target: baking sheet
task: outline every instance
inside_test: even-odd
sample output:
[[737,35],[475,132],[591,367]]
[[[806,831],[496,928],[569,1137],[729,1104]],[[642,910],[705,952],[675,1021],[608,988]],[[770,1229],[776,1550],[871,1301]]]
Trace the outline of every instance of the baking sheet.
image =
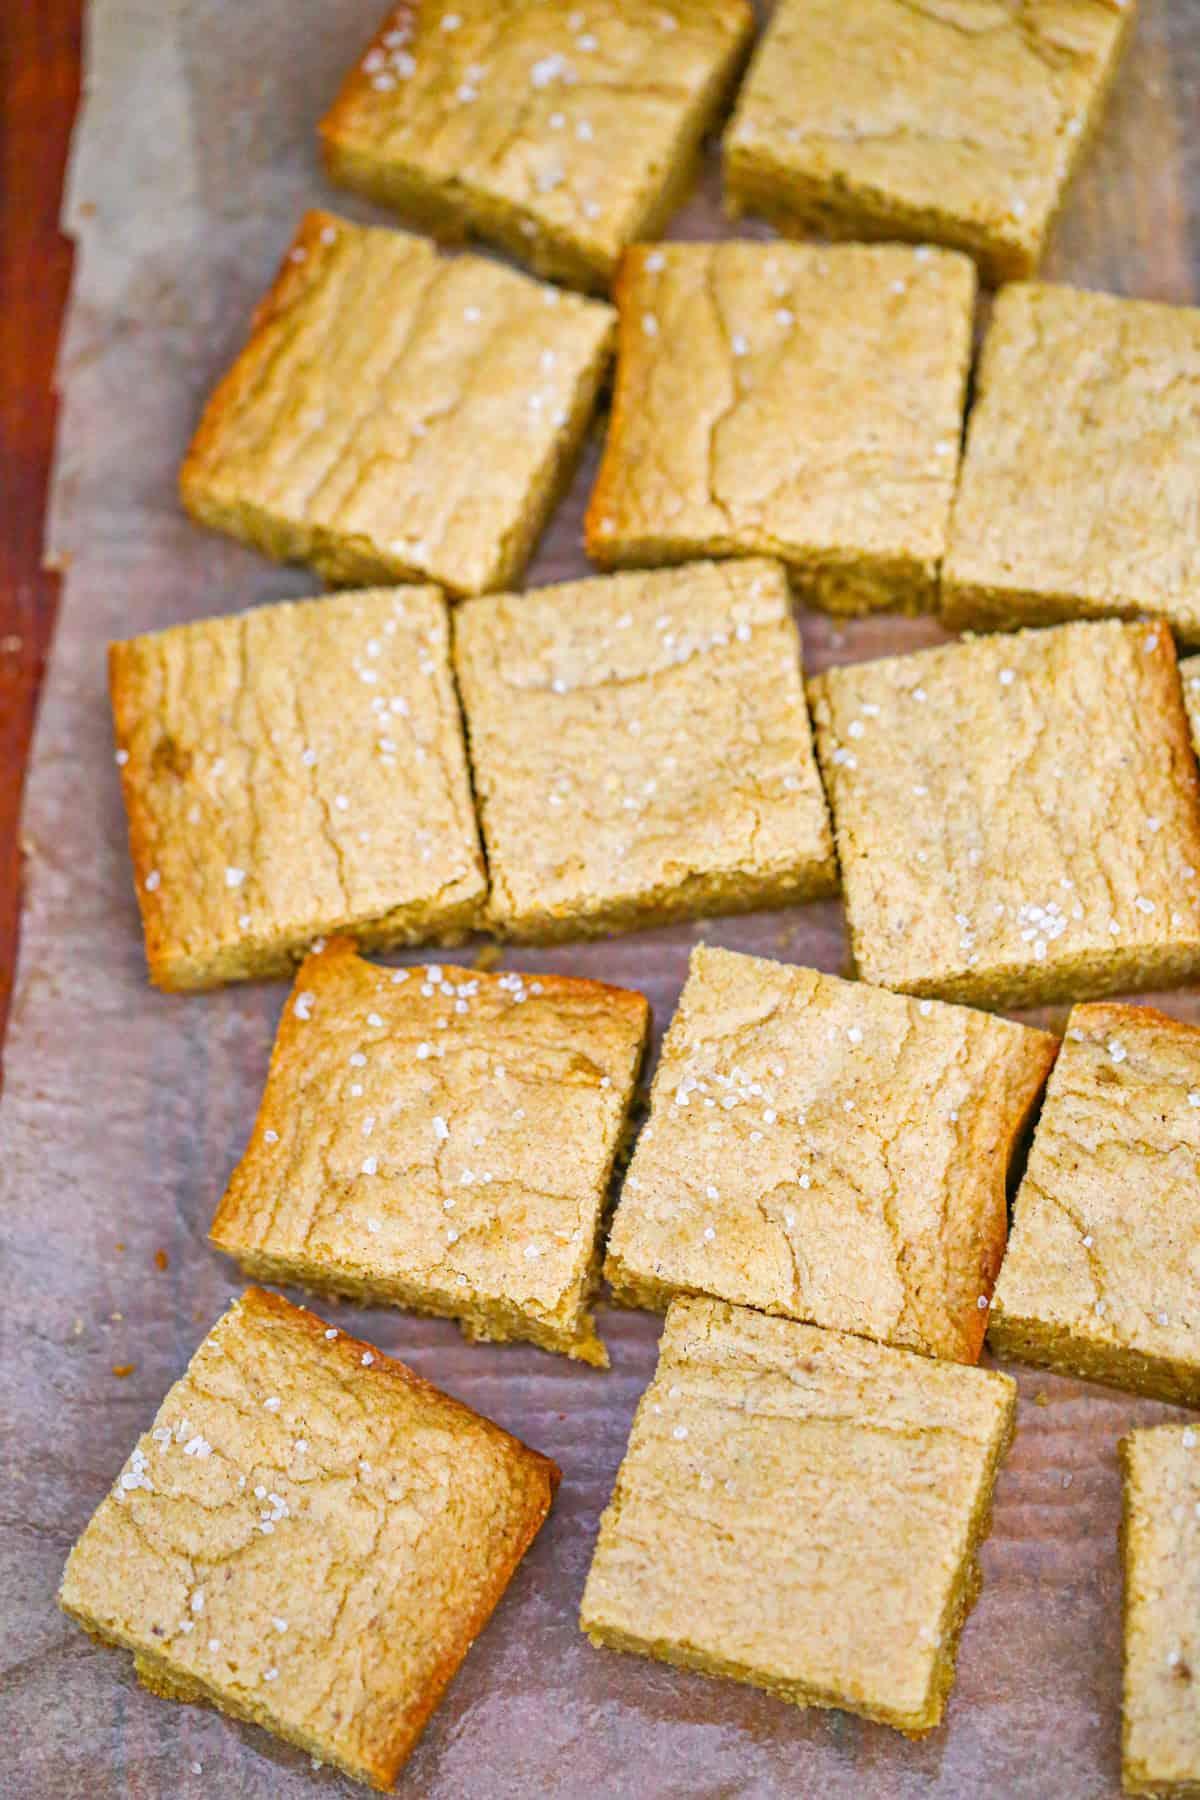
[[[125,1656],[95,1647],[55,1611],[52,1598],[65,1554],[158,1401],[241,1279],[203,1235],[251,1122],[284,989],[270,986],[169,999],[146,986],[104,691],[107,639],[315,589],[311,581],[191,527],[175,504],[174,475],[204,394],[242,341],[248,315],[308,202],[379,218],[325,187],[315,163],[314,125],[375,23],[381,0],[94,0],[87,22],[87,91],[65,214],[80,248],[61,365],[64,400],[49,546],[70,563],[27,795],[28,903],[0,1114],[0,1197],[5,1304],[0,1316],[0,1434],[6,1467],[0,1525],[2,1791],[24,1797],[350,1794],[352,1784],[259,1732],[143,1694]],[[657,1319],[603,1310],[614,1367],[605,1375],[526,1348],[467,1346],[451,1324],[318,1302],[319,1310],[377,1342],[559,1460],[565,1479],[553,1516],[435,1717],[400,1783],[401,1794],[493,1800],[509,1796],[883,1796],[1101,1796],[1117,1793],[1120,1647],[1117,1438],[1131,1423],[1171,1416],[1170,1409],[1022,1370],[1019,1435],[1001,1478],[981,1600],[966,1629],[947,1725],[920,1745],[841,1713],[799,1712],[756,1692],[592,1649],[575,1625],[587,1562],[637,1399],[654,1366]],[[1180,301],[1196,296],[1200,179],[1200,6],[1193,0],[1148,0],[1100,143],[1074,193],[1049,269],[1058,278]],[[505,958],[507,965],[597,976],[643,988],[666,1023],[697,938],[838,971],[846,955],[837,906],[829,904]],[[845,628],[814,616],[802,622],[810,668],[937,640],[929,622],[866,622]],[[587,571],[578,541],[595,445],[528,574],[531,585]],[[723,235],[712,155],[702,188],[672,226],[672,235]],[[1163,1003],[1180,1018],[1200,1019],[1197,997],[1174,993]]]

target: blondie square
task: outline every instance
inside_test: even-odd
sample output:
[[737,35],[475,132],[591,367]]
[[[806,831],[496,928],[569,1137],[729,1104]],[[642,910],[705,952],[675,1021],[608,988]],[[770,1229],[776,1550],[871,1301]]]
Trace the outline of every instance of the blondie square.
[[1196,427],[1195,392],[1200,376],[1200,309],[1169,306],[1041,284],[1018,284],[1000,291],[985,344],[943,575],[943,615],[947,626],[993,628],[1087,616],[1161,614],[1184,641],[1200,642],[1200,552],[1193,509],[1200,482],[1200,434]]
[[996,5],[990,0],[957,0],[954,6],[915,6],[901,0],[780,0],[748,75],[724,143],[726,193],[730,211],[756,210],[786,232],[941,242],[969,252],[992,283],[1034,270],[1085,143],[1099,121],[1133,12],[1133,0],[1039,0],[1037,7]]
[[315,210],[307,214],[271,290],[255,314],[250,340],[211,398],[180,474],[182,501],[196,519],[282,560],[309,563],[334,585],[433,579],[457,596],[517,581],[582,441],[609,357],[614,315],[605,304],[568,295],[480,257],[443,258],[428,241],[387,229],[364,228]]
[[1027,1005],[1179,983],[1200,972],[1200,796],[1171,637],[1165,627],[1103,621],[993,637],[828,671],[810,684],[819,755],[832,806],[853,954],[863,979],[914,993],[997,1007]]
[[458,940],[483,912],[486,879],[473,812],[463,733],[451,669],[447,607],[437,589],[361,591],[200,621],[111,645],[110,684],[133,863],[152,980],[166,989],[199,988],[234,980],[288,972],[317,935],[349,930],[364,945]]
[[706,1299],[678,1299],[667,1314],[656,1374],[639,1407],[585,1588],[581,1623],[593,1642],[759,1686],[794,1704],[842,1707],[917,1736],[938,1725],[952,1683],[958,1638],[979,1586],[978,1548],[989,1528],[992,1484],[1013,1430],[1015,1384],[1006,1375],[955,1366]]
[[1075,1007],[1041,1113],[1015,1207],[1013,1231],[997,1285],[988,1336],[998,1353],[1169,1400],[1200,1406],[1200,1317],[1195,1304],[1200,1263],[1200,1031],[1148,1008],[1101,1003]]
[[783,570],[776,564],[749,561],[609,577],[470,602],[458,611],[455,654],[491,880],[490,921],[502,935],[540,941],[626,929],[698,914],[747,910],[832,893],[836,883],[831,834],[811,742],[796,631]]
[[1193,1800],[1200,1792],[1200,1711],[1195,1688],[1200,1675],[1200,1430],[1192,1426],[1161,1426],[1134,1430],[1120,1443],[1125,1485],[1122,1542],[1124,1566],[1124,1665],[1122,1775],[1124,1792],[1167,1800]]
[[801,968],[698,946],[653,1082],[650,1118],[639,1137],[611,1234],[605,1272],[619,1301],[662,1308],[676,1292],[698,1292],[958,1361],[975,1362],[983,1345],[988,1301],[1007,1235],[1006,1178],[1010,1157],[1054,1059],[1057,1039],[985,1013],[902,996]]
[[694,556],[764,554],[783,559],[803,600],[835,612],[918,611],[933,607],[956,480],[976,276],[969,260],[954,253],[897,246],[828,247],[730,242],[634,247],[623,260],[616,290],[619,317],[616,386],[605,452],[586,516],[586,548],[601,566],[675,562]]
[[253,1276],[329,1289],[457,1318],[471,1338],[523,1339],[603,1367],[608,1362],[588,1307],[598,1271],[597,1233],[644,1048],[650,1013],[643,996],[586,980],[482,974],[436,965],[408,970],[379,969],[337,941],[305,962],[282,1020],[254,1133],[214,1220],[210,1238]]
[[577,12],[555,0],[455,0],[454,6],[409,0],[390,12],[320,128],[325,160],[332,179],[394,208],[443,239],[459,239],[469,231],[496,242],[541,273],[587,288],[608,287],[622,248],[636,238],[655,238],[692,181],[704,132],[716,121],[754,28],[748,0],[679,0],[649,7],[640,0],[596,0]]
[[475,1637],[482,1630],[549,1509],[559,1475],[554,1465],[388,1357],[274,1295],[251,1289],[220,1320],[197,1350],[68,1558],[59,1604],[94,1636],[133,1652],[141,1681],[165,1697],[204,1702],[260,1726],[378,1789],[389,1787]]

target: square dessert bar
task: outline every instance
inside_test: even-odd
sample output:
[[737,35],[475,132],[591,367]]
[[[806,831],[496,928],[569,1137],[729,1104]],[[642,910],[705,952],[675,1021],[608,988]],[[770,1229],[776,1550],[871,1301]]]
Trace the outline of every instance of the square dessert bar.
[[747,561],[603,578],[467,603],[456,620],[455,655],[491,880],[490,922],[502,935],[541,941],[655,924],[698,914],[747,910],[832,893],[837,882],[827,812],[816,767],[786,578],[777,564]]
[[395,208],[444,240],[472,232],[495,241],[542,273],[586,288],[607,287],[622,249],[636,238],[656,237],[695,175],[701,139],[722,108],[753,30],[753,12],[746,0],[678,0],[648,7],[643,0],[597,0],[575,12],[557,0],[454,0],[454,6],[410,0],[390,11],[320,128],[326,164],[332,179]]
[[820,761],[832,807],[853,954],[863,979],[910,992],[989,1006],[1027,1005],[1179,983],[1200,972],[1200,794],[1171,637],[1165,627],[1104,621],[983,639],[828,671],[810,684]]
[[1010,1157],[1055,1056],[1056,1038],[980,1012],[900,995],[800,968],[698,946],[653,1082],[650,1118],[639,1137],[611,1234],[605,1271],[619,1302],[663,1308],[676,1292],[698,1292],[958,1361],[975,1362],[983,1345],[988,1303],[1007,1231],[1006,1178]]
[[1120,1443],[1125,1485],[1122,1542],[1125,1578],[1122,1773],[1124,1792],[1164,1800],[1190,1800],[1200,1792],[1200,1711],[1195,1686],[1200,1677],[1200,1429],[1193,1426],[1161,1426],[1134,1430]]
[[271,290],[255,314],[250,340],[211,398],[180,474],[181,499],[194,518],[282,560],[309,563],[334,585],[430,578],[458,595],[516,582],[576,457],[609,359],[614,317],[605,304],[566,294],[481,257],[443,258],[427,241],[399,232],[358,226],[316,210],[307,214]]
[[784,560],[804,601],[836,612],[917,611],[933,607],[956,480],[976,278],[970,261],[954,253],[897,246],[828,247],[730,242],[637,247],[625,255],[616,289],[619,317],[616,386],[605,452],[586,516],[586,548],[601,566],[663,563],[704,555],[767,554]]
[[988,1338],[998,1353],[1161,1398],[1200,1406],[1200,1316],[1195,1305],[1200,1261],[1200,1029],[1136,1005],[1097,1004],[1074,1008],[1061,1055],[1052,1075],[1015,1205],[1013,1230],[995,1294]]
[[61,1607],[95,1636],[131,1652],[144,1685],[168,1698],[207,1703],[268,1730],[375,1788],[389,1788],[473,1641],[486,1623],[548,1511],[559,1476],[554,1465],[398,1363],[276,1296],[251,1288],[214,1327],[172,1389],[69,1557],[58,1596]]
[[337,941],[305,962],[282,1020],[254,1133],[213,1222],[211,1240],[252,1274],[457,1318],[471,1338],[523,1339],[603,1367],[608,1362],[588,1308],[598,1271],[597,1233],[644,1049],[650,1009],[641,995],[586,980],[482,974],[438,965],[402,970],[375,967]]
[[822,232],[829,236],[927,240],[957,246],[975,256],[985,277],[994,283],[1035,269],[1081,151],[1100,118],[1134,8],[1133,0],[1041,0],[1037,7],[991,5],[975,0],[951,8],[914,6],[902,0],[779,0],[741,93],[724,145],[726,195],[731,212],[758,211],[786,233]]
[[197,988],[288,971],[318,935],[349,930],[365,945],[458,940],[482,914],[487,884],[473,810],[462,727],[451,670],[447,607],[437,589],[358,591],[323,600],[279,604],[167,629],[110,646],[110,682],[131,849],[151,976],[164,989]]
[[1200,551],[1195,524],[1195,497],[1200,484],[1200,434],[1196,422],[1196,387],[1200,377],[1200,309],[1162,305],[1043,284],[1017,284],[1000,291],[983,353],[943,575],[942,613],[949,627],[1007,627],[1081,616],[1159,614],[1187,641],[1200,642]]
[[918,1736],[938,1725],[953,1679],[959,1633],[979,1588],[978,1548],[989,1528],[992,1487],[1013,1430],[1016,1385],[1005,1375],[952,1365],[706,1299],[678,1299],[667,1314],[655,1377],[640,1404],[585,1588],[581,1624],[593,1642],[756,1685],[793,1704],[841,1707]]

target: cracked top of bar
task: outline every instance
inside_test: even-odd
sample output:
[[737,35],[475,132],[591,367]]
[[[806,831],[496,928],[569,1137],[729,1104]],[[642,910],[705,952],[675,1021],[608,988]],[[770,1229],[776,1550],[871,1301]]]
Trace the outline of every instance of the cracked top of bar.
[[795,1703],[845,1707],[916,1735],[936,1726],[952,1681],[958,1634],[978,1586],[977,1548],[987,1529],[992,1488],[1015,1414],[1015,1383],[1006,1374],[959,1366],[707,1299],[675,1300],[661,1335],[656,1375],[639,1406],[611,1502],[604,1515],[582,1602],[582,1626],[595,1641],[753,1683]]
[[214,1326],[166,1397],[71,1554],[60,1589],[59,1604],[91,1632],[134,1653],[143,1682],[170,1697],[204,1701],[263,1727],[373,1786],[387,1789],[546,1515],[559,1477],[553,1464],[388,1356],[273,1294],[250,1288]]
[[336,940],[305,961],[283,1015],[254,1132],[213,1223],[211,1240],[259,1278],[297,1280],[459,1318],[475,1337],[523,1338],[600,1365],[606,1360],[588,1309],[598,1257],[596,1238],[648,1028],[648,1003],[636,993],[587,980],[474,971],[440,963],[393,970],[363,960]]
[[1014,1210],[1013,1231],[996,1290],[992,1330],[997,1347],[1083,1375],[1194,1403],[1200,1402],[1200,1320],[1195,1303],[1200,1262],[1200,1030],[1146,1006],[1094,1003],[1074,1008],[1040,1116]]
[[989,282],[1029,274],[1036,265],[1076,164],[1098,121],[1135,8],[1134,0],[1038,0],[1037,4],[968,0],[931,5],[897,0],[779,0],[744,85],[724,145],[727,194],[738,207],[763,213],[785,231],[822,230],[837,237],[913,239],[957,245],[974,255]]
[[1195,509],[1200,480],[1200,308],[1172,306],[1040,283],[1018,283],[998,294],[975,383],[975,398],[943,575],[942,616],[950,629],[1009,627],[1075,617],[1157,614],[1186,642],[1200,642],[1200,556]]
[[570,468],[608,365],[614,320],[610,306],[553,288],[484,257],[443,257],[429,241],[400,231],[359,226],[324,211],[307,213],[272,287],[255,313],[248,343],[214,391],[180,473],[181,496],[192,516],[281,560],[309,563],[336,586],[431,579],[456,596],[515,583]]
[[195,987],[286,972],[317,937],[345,929],[366,945],[460,937],[481,913],[486,891],[450,660],[447,604],[433,587],[362,591],[202,620],[111,645],[110,681],[130,843],[152,979],[166,988]]
[[619,317],[616,386],[605,452],[586,518],[587,553],[601,565],[679,561],[687,556],[765,554],[781,558],[807,601],[839,611],[918,610],[933,605],[957,468],[975,286],[974,266],[958,253],[901,246],[811,246],[735,242],[638,246],[623,259],[616,289]]
[[1172,641],[1166,626],[1099,621],[957,642],[945,647],[830,669],[809,683],[818,750],[832,809],[853,953],[863,979],[916,993],[990,1006],[1028,1005],[1180,983],[1200,969],[1200,795]]
[[456,616],[455,659],[468,725],[473,771],[492,884],[489,919],[505,935],[542,939],[634,927],[710,911],[735,911],[833,892],[835,876],[827,814],[813,755],[796,628],[783,569],[761,559],[625,574],[467,602]]
[[366,193],[445,238],[470,230],[499,242],[542,273],[588,287],[607,286],[622,248],[632,240],[656,236],[694,171],[701,136],[719,110],[754,26],[748,0],[598,0],[574,10],[566,0],[405,1],[387,14],[321,127],[325,160],[335,180]]
[[693,951],[688,980],[666,1038],[652,1092],[650,1117],[637,1142],[610,1237],[606,1273],[620,1299],[661,1307],[675,1291],[698,1292],[957,1360],[976,1361],[983,1343],[989,1298],[1007,1234],[1006,1178],[1010,1155],[1055,1056],[1056,1038],[967,1008],[917,1000],[801,968],[702,946]]

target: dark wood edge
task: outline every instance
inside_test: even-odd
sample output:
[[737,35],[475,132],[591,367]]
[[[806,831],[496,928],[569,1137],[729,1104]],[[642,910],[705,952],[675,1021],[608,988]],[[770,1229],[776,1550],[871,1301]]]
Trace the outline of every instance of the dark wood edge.
[[5,354],[0,393],[0,601],[0,1076],[19,934],[22,885],[21,798],[31,736],[57,609],[59,578],[42,568],[44,519],[57,416],[54,367],[72,267],[72,248],[57,227],[71,129],[79,97],[83,0],[38,0],[5,8],[0,23],[0,317],[4,322]]

